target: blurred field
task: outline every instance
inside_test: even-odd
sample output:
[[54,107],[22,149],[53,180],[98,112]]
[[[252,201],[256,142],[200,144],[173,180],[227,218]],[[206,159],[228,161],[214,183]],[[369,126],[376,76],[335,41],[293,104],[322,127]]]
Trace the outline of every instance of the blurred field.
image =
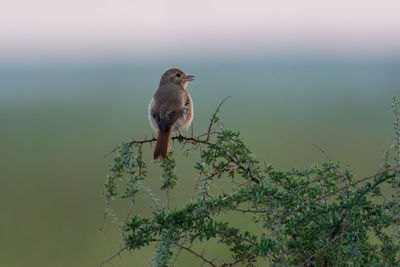
[[[119,249],[120,239],[118,231],[108,222],[104,233],[97,230],[101,222],[104,203],[100,195],[110,159],[102,157],[117,144],[132,137],[139,139],[152,134],[146,115],[148,102],[157,87],[160,75],[169,65],[161,63],[133,65],[115,63],[110,65],[45,65],[38,67],[0,67],[0,211],[0,266],[95,266]],[[258,157],[280,168],[307,167],[314,162],[323,162],[323,155],[311,145],[317,144],[361,176],[373,173],[377,168],[381,154],[393,139],[392,126],[391,99],[393,95],[400,95],[400,60],[332,60],[315,58],[291,60],[238,60],[207,62],[178,62],[177,66],[197,77],[188,89],[195,103],[194,133],[201,134],[207,125],[209,117],[222,98],[232,96],[222,109],[223,120],[228,128],[240,129],[243,137]],[[182,180],[173,196],[176,208],[189,199],[196,177],[193,173],[192,160],[179,157],[177,170]],[[141,266],[151,261],[151,247],[113,260],[112,266]],[[148,185],[156,191],[160,185],[157,164],[152,163]],[[135,212],[146,212],[147,199]],[[190,258],[184,254],[179,266]],[[238,217],[238,223],[245,224],[247,219]],[[121,204],[119,210],[127,207]],[[179,144],[174,146],[179,152]],[[150,153],[145,156],[150,160]]]

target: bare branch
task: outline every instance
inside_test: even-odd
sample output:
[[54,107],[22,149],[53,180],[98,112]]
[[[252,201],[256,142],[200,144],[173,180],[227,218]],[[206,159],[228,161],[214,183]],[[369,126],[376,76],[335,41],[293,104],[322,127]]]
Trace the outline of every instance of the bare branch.
[[209,260],[204,257],[203,254],[200,254],[194,251],[189,247],[184,246],[178,243],[175,244],[182,249],[183,249],[194,255],[199,258],[204,262],[209,264],[210,265],[214,267],[218,266],[214,264],[212,260]]
[[327,153],[319,146],[315,144],[311,144],[318,149],[325,157],[328,161],[332,161],[332,160],[331,156]]
[[127,245],[123,247],[119,250],[119,251],[110,257],[105,260],[99,265],[100,267],[109,262],[113,259],[118,256],[120,256],[120,255],[123,251],[128,249],[128,245]]
[[227,97],[221,101],[213,115],[212,115],[210,119],[210,123],[207,131],[208,134],[207,135],[206,141],[208,142],[210,137],[211,131],[211,129],[214,123],[214,121],[221,107],[224,103],[226,100],[230,98],[230,96]]

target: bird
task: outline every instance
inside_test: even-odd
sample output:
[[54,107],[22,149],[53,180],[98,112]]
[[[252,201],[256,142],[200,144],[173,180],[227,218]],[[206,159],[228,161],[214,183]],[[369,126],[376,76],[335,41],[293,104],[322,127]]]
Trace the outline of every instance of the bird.
[[148,117],[151,127],[158,133],[156,146],[154,150],[154,160],[161,160],[165,158],[170,149],[170,145],[172,132],[177,132],[181,135],[180,129],[188,129],[193,119],[193,103],[191,98],[186,89],[189,82],[194,80],[194,75],[189,75],[177,68],[170,68],[165,71],[161,77],[158,89],[150,101],[148,108]]

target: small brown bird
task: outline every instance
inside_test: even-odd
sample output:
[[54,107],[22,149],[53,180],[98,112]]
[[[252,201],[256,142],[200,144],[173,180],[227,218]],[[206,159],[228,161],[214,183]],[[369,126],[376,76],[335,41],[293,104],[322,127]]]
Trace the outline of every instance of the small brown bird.
[[156,146],[154,152],[154,159],[156,160],[165,158],[170,148],[170,143],[172,132],[177,130],[180,134],[180,129],[187,129],[191,124],[193,117],[193,107],[192,100],[186,89],[188,82],[194,80],[194,76],[188,75],[178,68],[170,68],[162,76],[160,82],[159,87],[149,104],[148,115],[151,127],[158,132],[158,137]]

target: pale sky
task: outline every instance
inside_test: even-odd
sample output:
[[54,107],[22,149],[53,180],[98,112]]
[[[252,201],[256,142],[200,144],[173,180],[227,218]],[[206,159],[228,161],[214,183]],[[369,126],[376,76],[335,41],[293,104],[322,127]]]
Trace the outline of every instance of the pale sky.
[[182,51],[186,53],[199,54],[237,53],[278,51],[315,51],[343,53],[358,53],[387,54],[400,52],[400,1],[396,0],[352,0],[302,0],[292,1],[284,0],[266,1],[244,0],[240,1],[228,0],[200,0],[196,1],[182,0],[153,1],[119,0],[8,0],[2,1],[0,13],[0,58],[26,57],[91,56],[119,54],[133,56],[155,56]]

